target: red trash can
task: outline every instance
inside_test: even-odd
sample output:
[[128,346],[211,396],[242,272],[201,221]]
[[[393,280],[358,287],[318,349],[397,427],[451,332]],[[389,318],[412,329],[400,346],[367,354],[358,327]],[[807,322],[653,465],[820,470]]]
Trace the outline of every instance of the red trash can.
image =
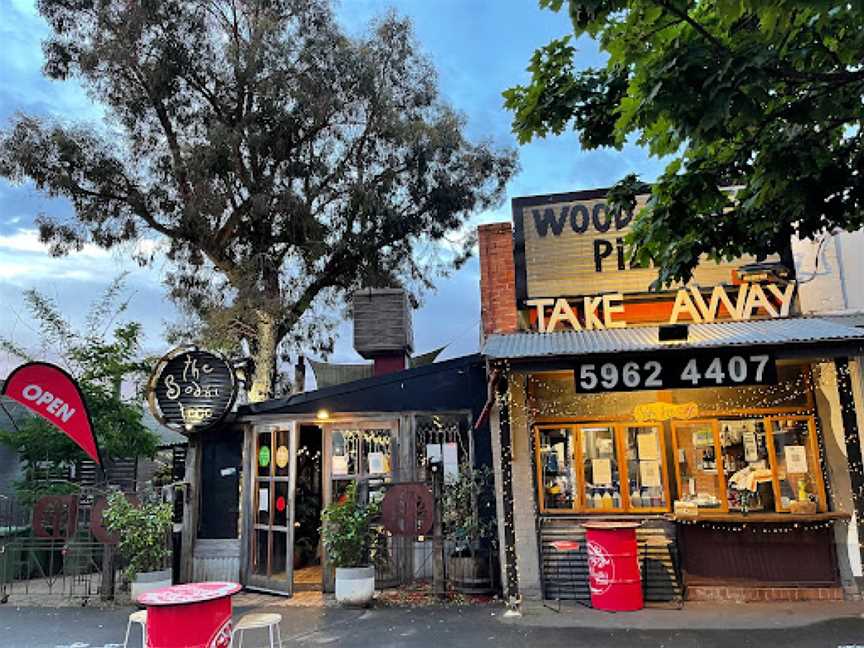
[[633,611],[642,609],[644,605],[636,535],[636,529],[640,524],[629,522],[599,521],[583,523],[586,530],[586,547],[588,558],[591,601],[594,608],[606,611]]

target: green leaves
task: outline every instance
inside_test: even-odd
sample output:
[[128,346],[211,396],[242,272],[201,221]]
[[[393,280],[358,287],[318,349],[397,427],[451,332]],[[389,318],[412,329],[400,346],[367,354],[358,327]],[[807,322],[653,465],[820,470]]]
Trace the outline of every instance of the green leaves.
[[[864,70],[864,12],[859,3],[793,0],[714,0],[696,3],[661,0],[570,2],[570,12],[580,14],[573,32],[591,34],[610,58],[604,70],[580,69],[575,53],[567,61],[558,40],[537,52],[530,67],[531,83],[505,92],[505,106],[513,112],[513,129],[521,142],[573,128],[583,148],[615,146],[633,137],[654,155],[668,159],[667,169],[652,187],[652,200],[636,218],[629,238],[633,259],[658,266],[658,286],[688,279],[701,254],[717,259],[749,254],[757,256],[785,252],[792,234],[808,239],[835,228],[857,230],[864,222],[864,179],[859,172],[864,158]],[[596,84],[606,101],[585,101],[589,80],[600,81],[605,73],[606,82]],[[738,186],[735,202],[718,190],[718,186]],[[609,79],[619,84],[614,92]]]
[[382,558],[379,552],[382,548],[378,540],[379,532],[372,524],[373,519],[380,513],[380,506],[376,503],[364,505],[359,502],[356,482],[351,481],[342,496],[329,504],[322,512],[321,536],[328,557],[335,567],[366,567]]
[[169,532],[172,526],[172,508],[170,504],[156,503],[132,504],[124,493],[116,491],[108,495],[108,504],[103,515],[105,526],[112,533],[117,535],[119,539],[117,547],[119,555],[127,564],[127,577],[131,580],[139,573],[164,569],[169,552]]
[[69,224],[63,214],[48,214],[40,223],[41,238],[59,255],[78,250],[86,240],[107,248],[147,235],[165,240],[172,265],[166,281],[170,295],[189,316],[176,333],[181,342],[212,342],[234,349],[245,339],[256,356],[255,392],[263,397],[273,395],[271,380],[279,353],[330,351],[347,293],[357,288],[402,285],[417,294],[457,266],[473,249],[471,239],[458,235],[474,213],[498,205],[517,166],[516,152],[467,139],[461,118],[439,94],[434,67],[417,46],[409,21],[391,13],[374,22],[362,37],[348,37],[334,16],[329,0],[281,0],[253,2],[166,0],[155,2],[41,0],[37,7],[51,30],[44,44],[47,76],[76,80],[105,110],[105,125],[64,125],[26,116],[0,131],[0,175],[16,182],[32,180],[41,191],[70,200],[77,219]]
[[496,523],[494,513],[494,476],[490,467],[486,466],[475,468],[469,462],[460,466],[458,478],[451,482],[445,482],[442,505],[444,534],[447,539],[453,543],[455,550],[473,552],[480,548],[481,543],[495,540]]
[[[91,307],[83,327],[79,331],[65,317],[52,299],[32,289],[25,293],[25,302],[45,347],[31,352],[17,347],[12,339],[0,338],[0,346],[27,361],[32,356],[57,358],[79,383],[92,420],[97,442],[105,458],[153,457],[159,440],[143,423],[143,395],[137,391],[124,395],[122,387],[125,381],[137,381],[142,384],[150,366],[140,358],[141,327],[139,323],[116,321],[125,310],[124,277],[120,275]],[[0,430],[0,442],[15,449],[25,464],[25,474],[28,482],[51,479],[72,463],[86,458],[74,442],[40,417],[27,417],[16,429]],[[19,486],[21,491],[33,488],[33,484],[25,482]]]

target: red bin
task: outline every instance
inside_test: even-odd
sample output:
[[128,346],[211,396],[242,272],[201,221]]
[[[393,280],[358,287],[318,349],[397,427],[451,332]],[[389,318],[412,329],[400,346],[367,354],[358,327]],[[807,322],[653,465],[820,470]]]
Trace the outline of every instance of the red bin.
[[592,606],[597,609],[607,611],[633,611],[642,609],[644,604],[636,536],[637,523],[596,521],[585,523],[590,587]]

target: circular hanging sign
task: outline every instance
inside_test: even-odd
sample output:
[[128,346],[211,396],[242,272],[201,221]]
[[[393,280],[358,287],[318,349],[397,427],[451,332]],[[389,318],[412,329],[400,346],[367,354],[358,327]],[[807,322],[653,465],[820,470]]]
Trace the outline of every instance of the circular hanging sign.
[[220,422],[232,408],[237,394],[237,385],[234,372],[229,362],[217,354],[192,348],[175,349],[160,360],[150,378],[148,386],[148,399],[152,413],[165,426],[186,433],[207,429]]
[[269,466],[270,462],[270,450],[268,446],[262,446],[259,451],[258,457],[259,465],[261,468]]
[[288,464],[289,460],[289,452],[287,447],[283,445],[278,447],[275,458],[276,463],[277,467],[281,468],[285,468]]

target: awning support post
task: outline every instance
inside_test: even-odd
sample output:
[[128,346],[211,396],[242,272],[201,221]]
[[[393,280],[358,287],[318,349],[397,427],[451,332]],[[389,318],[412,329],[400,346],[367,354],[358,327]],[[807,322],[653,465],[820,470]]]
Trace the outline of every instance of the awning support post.
[[859,542],[859,550],[864,564],[864,464],[861,447],[854,395],[849,367],[848,357],[839,357],[834,360],[836,370],[838,391],[846,450],[851,489]]

